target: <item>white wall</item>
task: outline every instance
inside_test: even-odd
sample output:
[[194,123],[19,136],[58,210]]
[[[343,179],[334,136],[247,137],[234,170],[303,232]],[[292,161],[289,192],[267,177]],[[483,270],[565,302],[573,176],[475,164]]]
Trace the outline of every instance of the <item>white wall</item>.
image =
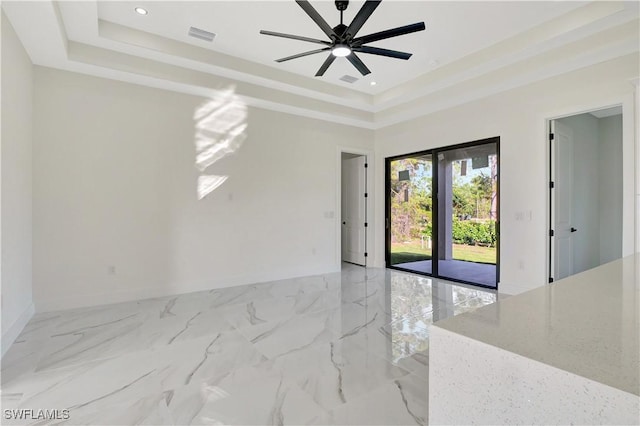
[[336,210],[339,163],[336,159],[337,146],[360,150],[373,148],[373,132],[371,131],[249,107],[247,138],[237,152],[219,161],[206,173],[229,176],[228,180],[203,200],[197,201],[193,113],[205,99],[46,68],[35,67],[34,194],[34,299],[37,311],[42,311],[208,289],[328,271],[339,269],[335,240],[340,213]]
[[2,110],[1,149],[1,257],[1,295],[2,351],[3,355],[33,314],[32,293],[32,123],[33,119],[32,96],[33,79],[31,62],[10,23],[2,12],[2,68],[1,85],[2,95],[1,106]]
[[599,191],[600,239],[600,265],[622,257],[622,249],[620,242],[623,233],[622,220],[622,213],[618,206],[622,205],[622,160],[623,156],[622,149],[622,130],[623,126],[622,115],[600,118],[598,124],[600,147],[598,163],[599,163]]
[[[376,134],[377,168],[382,171],[385,157],[497,136],[501,138],[500,152],[501,156],[500,188],[501,242],[500,263],[501,273],[500,292],[516,293],[542,285],[547,281],[547,232],[548,148],[546,120],[621,103],[625,119],[633,117],[634,88],[629,81],[639,74],[638,55],[633,54],[492,96],[473,102],[379,130]],[[631,197],[624,203],[625,248],[633,253],[634,201],[633,128],[625,127],[623,134],[625,152],[631,160],[623,165],[623,184],[631,189],[624,192]],[[384,176],[378,172],[376,215],[379,221],[384,218]],[[384,229],[377,229],[376,264],[384,266]],[[516,221],[516,212],[531,212],[530,221],[526,213],[523,221]]]
[[[573,272],[578,273],[600,265],[600,207],[599,197],[600,193],[599,138],[599,119],[589,113],[585,113],[557,120],[572,129],[573,139],[573,179],[572,224],[578,231],[573,234]],[[621,202],[617,208],[620,214]]]
[[[327,235],[339,235],[337,147],[370,150],[375,132],[253,108],[249,109],[248,138],[238,152],[214,165],[214,173],[231,176],[223,185],[202,201],[196,201],[196,182],[193,111],[205,101],[200,98],[36,67],[34,125],[34,298],[40,311],[214,288],[338,269],[336,241]],[[627,81],[638,74],[638,55],[632,55],[376,131],[376,160],[369,165],[376,179],[371,201],[375,208],[375,265],[384,266],[384,230],[377,223],[384,223],[384,157],[495,136],[501,136],[501,291],[514,293],[541,285],[546,281],[546,193],[547,157],[545,119],[619,103],[633,105],[633,88]],[[531,212],[531,220],[515,221],[516,212]],[[624,176],[633,176],[633,167],[624,167]]]

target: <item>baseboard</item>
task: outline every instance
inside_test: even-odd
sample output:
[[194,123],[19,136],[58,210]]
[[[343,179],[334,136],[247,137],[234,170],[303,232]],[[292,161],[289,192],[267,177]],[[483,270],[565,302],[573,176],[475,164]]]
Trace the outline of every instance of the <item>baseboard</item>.
[[74,295],[52,299],[36,299],[35,303],[38,313],[48,312],[126,302],[131,301],[170,296],[208,290],[225,288],[288,279],[338,272],[341,266],[332,265],[315,268],[300,268],[296,267],[274,272],[264,272],[238,275],[216,280],[210,280],[186,283],[176,283],[163,287],[148,287],[127,291],[115,291],[107,293]]
[[2,334],[1,339],[1,356],[3,357],[13,343],[20,334],[26,325],[35,313],[35,307],[33,303],[30,304],[9,328]]

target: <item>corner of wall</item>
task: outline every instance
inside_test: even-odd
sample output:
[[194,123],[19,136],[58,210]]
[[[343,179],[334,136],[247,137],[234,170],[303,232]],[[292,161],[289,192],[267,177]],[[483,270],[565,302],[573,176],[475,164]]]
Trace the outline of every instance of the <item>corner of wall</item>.
[[0,344],[1,352],[1,356],[3,357],[16,339],[20,334],[29,321],[35,314],[35,308],[32,302],[22,313],[10,327],[2,334]]
[[33,203],[32,145],[33,141],[33,65],[25,49],[8,19],[2,10],[1,14],[2,72],[1,84],[2,90],[2,121],[0,153],[0,281],[2,299],[2,322],[1,351],[3,356],[34,314],[32,265]]

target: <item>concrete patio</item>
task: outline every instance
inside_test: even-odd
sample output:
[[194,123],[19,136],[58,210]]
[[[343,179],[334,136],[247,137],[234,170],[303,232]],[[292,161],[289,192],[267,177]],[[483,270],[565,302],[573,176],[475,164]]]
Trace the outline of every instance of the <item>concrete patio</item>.
[[[496,278],[496,265],[457,260],[440,260],[438,266],[438,273],[441,278],[448,278],[470,282],[493,287],[497,287]],[[408,271],[431,274],[432,272],[432,260],[417,261],[395,264],[394,267],[401,268]]]

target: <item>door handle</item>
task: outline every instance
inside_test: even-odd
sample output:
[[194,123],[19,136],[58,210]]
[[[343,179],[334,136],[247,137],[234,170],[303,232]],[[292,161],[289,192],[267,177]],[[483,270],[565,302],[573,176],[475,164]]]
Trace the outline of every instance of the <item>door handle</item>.
[[570,230],[572,233],[577,231],[577,229],[573,227],[572,226]]

